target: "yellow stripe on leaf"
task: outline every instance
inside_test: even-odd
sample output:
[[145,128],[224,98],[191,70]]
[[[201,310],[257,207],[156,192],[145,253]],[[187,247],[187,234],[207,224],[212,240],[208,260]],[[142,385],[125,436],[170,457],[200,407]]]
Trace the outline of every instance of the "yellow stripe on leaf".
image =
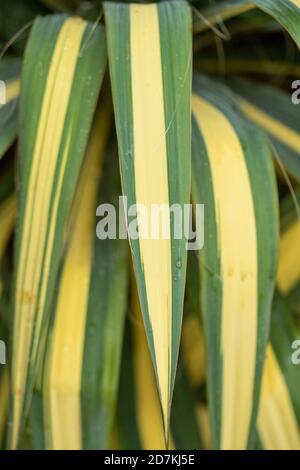
[[296,285],[300,278],[300,252],[299,248],[300,238],[300,221],[296,221],[282,234],[280,242],[280,251],[279,264],[277,278],[277,285],[282,294],[286,294]]
[[[145,205],[149,215],[153,204],[169,205],[167,157],[162,70],[158,12],[156,5],[141,5],[131,4],[130,10],[131,71],[132,87],[135,185],[136,203]],[[145,239],[140,238],[140,252],[145,279],[148,309],[152,328],[157,369],[157,373],[166,433],[168,428],[170,393],[172,310],[172,281],[171,258],[170,225],[170,216],[169,211],[165,211],[162,216],[162,227],[166,228],[166,236],[164,240],[161,232],[158,240],[150,236]],[[138,212],[137,223],[141,226],[141,217]]]
[[11,101],[15,99],[19,96],[20,90],[20,81],[17,79],[13,80],[11,80],[6,83],[5,94],[5,103],[1,104],[0,105],[0,109]]
[[19,96],[20,90],[20,81],[18,80],[9,81],[6,87],[6,100],[7,102],[11,101]]
[[294,4],[300,9],[300,0],[289,0]]
[[[159,399],[156,386],[154,373],[141,314],[137,292],[135,288],[133,298],[134,322],[133,321],[134,367],[134,377],[136,396],[136,406],[137,420],[139,432],[143,449],[148,450],[158,450],[166,448],[163,424],[161,415]],[[171,437],[170,442],[170,447],[174,449],[174,445]]]
[[288,127],[283,124],[255,106],[251,104],[247,101],[243,99],[240,100],[242,110],[243,110],[246,115],[249,119],[257,124],[265,130],[271,135],[291,149],[298,153],[300,148],[300,134]]
[[[34,315],[37,303],[40,280],[40,275],[44,257],[51,257],[53,246],[49,243],[45,253],[50,207],[55,173],[72,85],[76,65],[81,43],[86,26],[86,22],[78,18],[72,18],[65,21],[60,31],[54,51],[49,71],[41,109],[39,123],[32,160],[23,232],[17,278],[15,302],[15,315],[13,363],[13,392],[15,397],[13,413],[13,424],[12,447],[16,447],[22,409],[26,376],[26,368],[24,364],[29,356],[29,351]],[[64,165],[62,163],[59,179],[63,178]],[[66,157],[68,150],[68,140],[64,151]],[[42,313],[42,304],[39,304],[39,312]],[[37,323],[39,327],[41,319],[37,318]],[[46,279],[44,275],[44,284]]]
[[45,400],[44,404],[46,425],[46,443],[48,449],[57,450],[80,450],[82,446],[81,415],[81,382],[86,320],[93,252],[96,197],[98,189],[101,165],[110,123],[108,112],[102,112],[95,123],[90,140],[84,165],[80,179],[76,200],[76,215],[72,229],[70,242],[67,251],[63,269],[53,329],[51,335],[50,353],[47,359],[47,370],[45,386]]
[[300,438],[297,420],[295,415],[287,386],[274,353],[271,346],[269,345],[267,351],[264,369],[258,418],[258,429],[263,445],[266,450],[300,450]]
[[253,389],[256,359],[257,315],[257,249],[255,215],[250,182],[241,144],[231,124],[221,112],[206,101],[196,96],[193,99],[193,110],[205,142],[210,163],[214,193],[218,233],[219,256],[221,265],[222,296],[221,351],[223,362],[223,371],[221,433],[221,449],[245,449],[247,445],[248,433],[252,411]]
[[277,281],[279,289],[283,294],[286,294],[296,285],[300,278],[300,253],[298,248],[300,237],[300,222],[298,221],[291,225],[283,234],[280,241],[280,254]]

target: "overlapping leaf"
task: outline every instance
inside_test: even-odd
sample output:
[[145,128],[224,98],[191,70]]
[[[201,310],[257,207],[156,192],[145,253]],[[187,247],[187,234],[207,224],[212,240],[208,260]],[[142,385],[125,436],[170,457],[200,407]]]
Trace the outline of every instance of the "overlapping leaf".
[[254,432],[264,353],[268,330],[271,304],[275,280],[278,243],[278,219],[275,180],[270,151],[263,133],[252,127],[238,111],[233,95],[224,87],[203,77],[196,77],[195,82],[193,104],[193,198],[195,203],[204,203],[206,211],[204,248],[200,251],[201,299],[206,339],[208,390],[213,447],[225,449],[242,449],[253,445]]
[[[259,437],[263,448],[273,450],[299,450],[300,444],[299,424],[300,420],[300,402],[299,397],[300,377],[296,369],[299,356],[297,341],[300,335],[299,326],[296,321],[293,302],[290,301],[291,292],[299,287],[300,275],[299,263],[297,259],[298,253],[299,236],[293,236],[299,225],[295,208],[295,198],[289,194],[281,203],[281,235],[279,264],[277,276],[277,285],[280,292],[276,292],[273,303],[271,322],[270,341],[265,362],[258,419],[258,425]],[[299,199],[297,192],[294,196]]]
[[14,326],[12,356],[12,424],[10,440],[10,447],[15,448],[18,444],[30,401],[30,396],[33,385],[42,330],[45,326],[56,280],[61,253],[64,224],[69,209],[82,160],[105,66],[105,48],[103,28],[95,28],[79,18],[56,15],[37,19],[33,27],[26,50],[22,78],[20,109],[19,209],[16,240],[16,261],[14,311]]
[[[50,449],[91,449],[108,448],[115,406],[127,295],[127,248],[125,240],[100,240],[95,237],[95,214],[100,172],[110,123],[107,110],[97,118],[92,134],[80,180],[76,202],[77,208],[76,214],[62,272],[46,361],[44,396],[46,435],[46,446]],[[105,178],[99,202],[109,204],[116,203],[119,190],[117,164],[116,156],[110,151],[105,166]]]
[[[133,311],[132,322],[133,354],[135,397],[135,410],[137,426],[139,433],[141,444],[143,449],[164,449],[165,447],[163,424],[160,411],[159,398],[155,384],[155,378],[151,364],[151,358],[147,344],[147,340],[142,319],[136,288],[133,293]],[[195,396],[188,382],[185,368],[182,360],[179,365],[175,383],[171,417],[171,433],[168,444],[168,449],[193,449],[202,447],[201,436],[197,421],[196,412],[196,401]]]
[[[142,448],[147,450],[156,449],[165,449],[165,444],[163,423],[160,410],[159,398],[155,384],[155,378],[151,364],[151,357],[149,353],[146,336],[139,304],[138,294],[135,287],[133,295],[133,320],[132,324],[133,328],[133,353],[134,375],[136,406],[136,410],[137,422]],[[174,443],[169,445],[174,449]],[[170,442],[173,440],[170,437]]]
[[[186,265],[186,235],[175,239],[174,228],[183,229],[169,209],[174,203],[182,207],[189,202],[190,180],[190,100],[191,78],[191,16],[189,7],[185,1],[176,0],[144,5],[131,4],[105,3],[105,10],[108,41],[108,48],[119,150],[123,190],[129,208],[136,204],[143,205],[149,217],[153,203],[168,209],[162,211],[159,227],[164,227],[165,232],[160,228],[157,238],[153,236],[154,222],[149,224],[148,236],[131,237],[131,247],[140,300],[149,344],[158,384],[166,434],[168,429],[171,399],[176,369],[183,305]],[[143,229],[141,212],[137,210],[137,224],[140,234]],[[135,222],[128,218],[128,225]]]
[[287,305],[283,298],[277,293],[274,299],[272,313],[270,344],[268,345],[264,368],[259,411],[257,424],[260,438],[263,447],[268,450],[299,450],[300,446],[300,435],[299,431],[300,415],[300,409],[299,392],[300,380],[299,375],[295,369],[296,365],[293,363],[292,358],[293,351],[292,346],[295,340],[299,338],[300,332],[295,323]]

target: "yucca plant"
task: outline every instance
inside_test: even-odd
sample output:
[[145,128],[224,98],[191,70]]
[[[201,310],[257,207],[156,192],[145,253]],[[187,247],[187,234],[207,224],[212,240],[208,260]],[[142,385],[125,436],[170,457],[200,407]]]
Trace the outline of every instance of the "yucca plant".
[[[0,446],[7,449],[300,449],[300,398],[300,364],[300,249],[300,134],[299,130],[300,82],[300,0],[168,0],[153,2],[54,0],[33,1],[2,0],[0,7],[0,159],[0,302]],[[155,205],[162,209],[150,237],[143,236],[145,217]],[[200,204],[204,209],[204,219],[198,218]],[[197,243],[191,243],[189,232],[195,233]],[[176,209],[185,217],[176,218]]]

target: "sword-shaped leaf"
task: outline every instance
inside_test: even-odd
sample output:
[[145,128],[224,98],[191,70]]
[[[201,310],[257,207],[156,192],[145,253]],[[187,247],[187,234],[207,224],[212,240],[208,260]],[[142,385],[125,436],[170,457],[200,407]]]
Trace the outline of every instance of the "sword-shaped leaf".
[[[181,327],[186,268],[186,239],[183,233],[176,240],[173,229],[182,231],[183,226],[168,209],[175,203],[183,211],[183,205],[189,203],[190,181],[190,101],[191,79],[191,15],[187,2],[175,0],[144,5],[133,4],[105,3],[105,9],[108,43],[108,50],[119,150],[123,190],[130,209],[132,205],[138,204],[137,220],[140,235],[146,227],[142,215],[146,213],[148,224],[147,236],[131,237],[131,247],[140,300],[149,344],[158,384],[166,436],[168,431],[171,399],[175,376]],[[161,209],[159,224],[150,218],[153,205]],[[128,220],[129,230],[135,221]]]
[[9,447],[17,447],[28,409],[35,375],[41,332],[46,322],[53,295],[61,254],[64,223],[69,210],[86,145],[105,65],[105,45],[103,29],[92,25],[79,18],[57,15],[37,19],[32,29],[26,50],[21,82],[20,112],[19,209],[16,239],[14,317],[12,377],[12,423]]
[[204,203],[206,212],[204,248],[200,251],[201,297],[206,343],[208,394],[213,443],[214,448],[229,449],[244,449],[251,446],[253,441],[264,354],[269,324],[270,311],[275,279],[278,244],[278,217],[275,180],[270,151],[264,134],[245,120],[239,111],[233,96],[228,89],[203,77],[196,77],[193,100],[193,172],[192,191],[194,202]]
[[[62,449],[69,450],[108,448],[115,406],[127,295],[127,246],[125,240],[99,240],[95,235],[95,215],[100,174],[110,123],[110,114],[106,110],[96,119],[79,183],[76,214],[63,266],[53,322],[50,332],[48,353],[46,359],[44,398],[46,445],[48,449],[57,450]],[[104,167],[103,186],[101,193],[101,202],[112,204],[117,202],[119,185],[116,157],[111,151]]]

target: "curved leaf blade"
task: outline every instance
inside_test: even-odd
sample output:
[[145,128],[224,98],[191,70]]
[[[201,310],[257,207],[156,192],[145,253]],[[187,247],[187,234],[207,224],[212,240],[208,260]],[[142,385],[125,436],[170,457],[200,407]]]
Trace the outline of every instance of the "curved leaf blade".
[[[19,171],[20,176],[19,207],[16,242],[16,258],[12,378],[13,399],[12,404],[12,424],[10,440],[10,447],[17,447],[29,406],[37,364],[38,352],[42,328],[46,323],[60,261],[64,223],[70,206],[83,156],[105,66],[104,32],[100,26],[90,35],[93,26],[78,18],[61,15],[38,18],[33,27],[27,47],[22,75],[22,87],[20,101],[20,150]],[[28,109],[32,110],[28,117]]]
[[264,11],[269,14],[277,20],[290,34],[295,41],[299,48],[300,46],[300,31],[299,27],[300,23],[300,0],[252,0],[256,5]]
[[[121,353],[127,289],[127,247],[124,240],[99,240],[94,234],[94,220],[100,174],[110,123],[110,113],[105,110],[96,119],[81,176],[76,200],[78,206],[73,229],[64,264],[47,357],[44,405],[46,421],[46,438],[47,448],[55,450],[64,449],[99,449],[108,448],[114,414]],[[113,153],[109,152],[105,161],[100,201],[106,204],[113,204],[118,195],[119,184],[116,160]]]
[[[157,379],[163,414],[166,436],[168,432],[171,399],[175,376],[182,316],[186,266],[186,241],[185,236],[175,240],[174,233],[175,221],[168,208],[177,203],[183,210],[183,205],[189,203],[190,178],[190,99],[191,77],[191,20],[190,9],[185,1],[167,1],[149,5],[105,3],[109,59],[120,159],[123,193],[127,198],[128,208],[140,203],[150,214],[151,204],[167,207],[161,217],[161,225],[166,228],[168,236],[164,240],[161,230],[156,240],[152,235],[130,240],[139,294],[147,335]],[[142,223],[138,211],[137,222],[140,230]],[[178,46],[179,35],[181,39]]]
[[205,245],[200,252],[201,298],[204,320],[208,374],[208,388],[213,444],[216,448],[242,449],[252,447],[264,353],[268,331],[271,303],[275,281],[278,238],[278,220],[275,179],[269,150],[263,134],[246,122],[238,111],[233,95],[224,87],[203,77],[197,77],[195,81],[193,137],[193,177],[192,190],[194,202],[205,204],[206,210],[210,215],[205,225]]
[[106,120],[107,116],[103,115],[92,131],[91,139],[80,177],[75,210],[76,215],[66,253],[58,293],[58,298],[51,330],[49,350],[46,359],[46,384],[44,388],[44,403],[46,423],[46,443],[48,449],[56,450],[63,449],[81,449],[81,418],[80,397],[85,328],[93,258],[94,216],[96,208],[96,199],[104,150],[107,138],[108,128]]

